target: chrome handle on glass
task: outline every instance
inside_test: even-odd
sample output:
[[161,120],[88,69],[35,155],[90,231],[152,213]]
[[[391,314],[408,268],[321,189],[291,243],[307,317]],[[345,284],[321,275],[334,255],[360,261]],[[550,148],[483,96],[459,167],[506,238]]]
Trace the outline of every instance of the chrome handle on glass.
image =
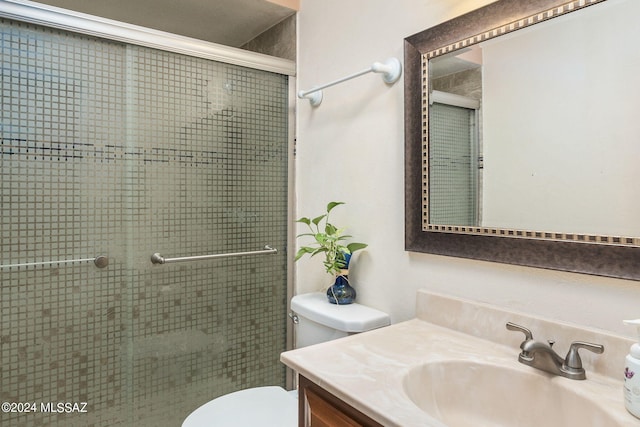
[[103,255],[99,255],[93,258],[87,258],[63,260],[56,260],[48,261],[34,262],[11,264],[6,264],[0,265],[0,269],[15,269],[35,267],[51,267],[77,263],[92,262],[96,267],[101,269],[107,267],[109,264],[109,258]]
[[164,257],[159,253],[155,253],[150,257],[152,264],[162,264],[178,262],[206,260],[231,257],[244,256],[257,255],[276,254],[278,250],[266,244],[262,250],[242,252],[228,253],[204,255],[169,258]]

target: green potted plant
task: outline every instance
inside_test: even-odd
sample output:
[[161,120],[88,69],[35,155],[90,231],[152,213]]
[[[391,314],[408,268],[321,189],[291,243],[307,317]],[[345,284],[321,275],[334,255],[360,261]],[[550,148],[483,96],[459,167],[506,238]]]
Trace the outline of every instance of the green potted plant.
[[300,234],[296,237],[313,238],[312,242],[307,246],[301,246],[296,255],[295,262],[307,254],[311,257],[320,254],[324,255],[323,262],[326,272],[335,276],[334,284],[328,288],[327,295],[329,302],[336,304],[350,304],[355,300],[356,294],[355,289],[349,285],[348,270],[351,256],[355,251],[365,248],[368,244],[352,242],[347,244],[346,240],[352,236],[343,234],[345,230],[335,226],[329,222],[330,213],[336,206],[343,205],[345,202],[329,202],[325,213],[314,218],[302,217],[296,221],[307,225],[309,232]]

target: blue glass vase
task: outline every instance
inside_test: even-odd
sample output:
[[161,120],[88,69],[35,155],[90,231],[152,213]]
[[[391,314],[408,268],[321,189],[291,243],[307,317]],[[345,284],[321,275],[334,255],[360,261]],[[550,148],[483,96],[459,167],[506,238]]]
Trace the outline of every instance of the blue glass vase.
[[343,305],[350,304],[354,302],[356,297],[356,290],[349,284],[348,275],[344,274],[341,274],[336,276],[334,284],[328,288],[327,293],[327,297],[329,302],[333,304]]
[[344,260],[344,268],[339,275],[336,276],[334,284],[328,288],[327,293],[328,301],[333,304],[344,305],[354,303],[356,296],[356,291],[349,283],[348,274],[348,270],[351,257],[351,254],[343,254]]

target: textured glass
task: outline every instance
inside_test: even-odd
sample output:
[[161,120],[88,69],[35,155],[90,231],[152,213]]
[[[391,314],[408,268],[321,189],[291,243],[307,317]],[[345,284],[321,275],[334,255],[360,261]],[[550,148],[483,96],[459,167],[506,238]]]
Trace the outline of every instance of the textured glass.
[[[281,75],[9,21],[1,22],[0,218],[0,312],[1,402],[35,402],[37,411],[0,412],[0,425],[103,426],[177,426],[194,408],[219,395],[247,387],[284,384],[285,372],[278,355],[285,349],[287,265],[285,253],[160,265],[149,262],[154,251],[172,257],[261,250],[266,244],[284,250],[287,236],[287,77]],[[9,267],[18,264],[93,258],[107,255],[110,264],[102,270],[88,262]],[[58,412],[57,402],[83,405]]]
[[477,225],[477,177],[478,171],[477,156],[475,156],[472,120],[474,110],[442,104],[434,103],[430,109],[429,172],[429,223],[434,224],[459,225]]

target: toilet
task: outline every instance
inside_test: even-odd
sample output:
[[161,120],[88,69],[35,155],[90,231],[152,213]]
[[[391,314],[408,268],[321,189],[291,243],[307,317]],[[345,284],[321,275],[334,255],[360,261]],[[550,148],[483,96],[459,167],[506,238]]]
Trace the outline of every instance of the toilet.
[[[298,408],[297,393],[277,386],[267,386],[242,390],[219,397],[199,407],[184,420],[182,427],[253,427],[258,425],[266,427],[296,427],[298,423]],[[347,305],[337,305],[328,303],[325,293],[310,293],[294,296],[291,301],[291,308],[295,331],[295,347],[299,348],[344,337],[353,334],[367,331],[390,325],[390,318],[386,313],[355,303]]]

